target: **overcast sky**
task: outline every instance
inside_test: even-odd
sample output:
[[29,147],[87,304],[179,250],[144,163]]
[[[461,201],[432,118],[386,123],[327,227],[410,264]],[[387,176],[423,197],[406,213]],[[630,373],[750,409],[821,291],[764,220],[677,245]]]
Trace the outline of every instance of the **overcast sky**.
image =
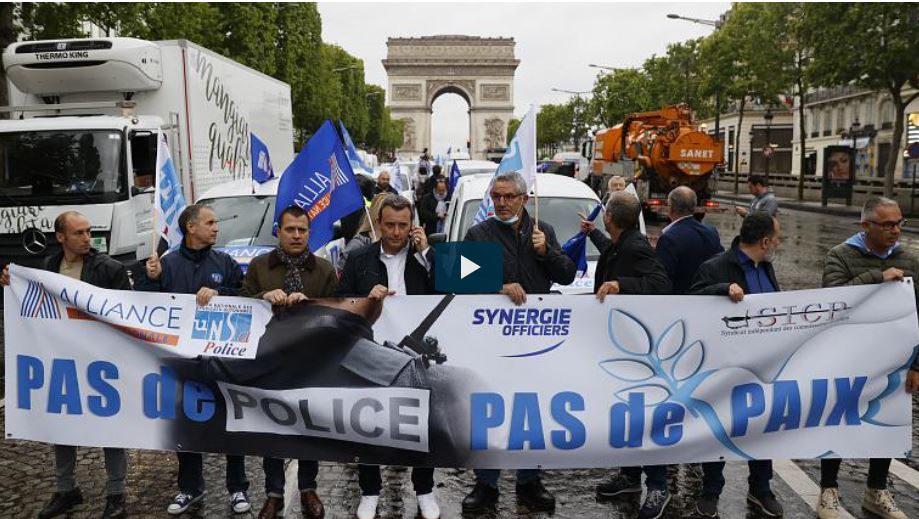
[[[381,62],[387,53],[386,40],[390,37],[411,37],[450,34],[490,37],[513,37],[516,42],[515,52],[520,64],[516,71],[514,86],[515,115],[522,116],[530,104],[564,103],[570,95],[552,92],[552,88],[579,91],[589,91],[599,70],[587,67],[590,63],[616,67],[640,66],[647,57],[665,53],[667,44],[708,35],[714,28],[690,22],[665,18],[667,13],[705,19],[715,19],[730,7],[730,3],[664,3],[580,4],[559,2],[534,4],[492,3],[488,4],[440,3],[320,3],[323,41],[336,44],[365,61],[366,82],[389,88],[386,74]],[[448,146],[464,145],[468,137],[468,105],[459,95],[447,94],[436,99],[433,109],[433,153],[444,153]]]

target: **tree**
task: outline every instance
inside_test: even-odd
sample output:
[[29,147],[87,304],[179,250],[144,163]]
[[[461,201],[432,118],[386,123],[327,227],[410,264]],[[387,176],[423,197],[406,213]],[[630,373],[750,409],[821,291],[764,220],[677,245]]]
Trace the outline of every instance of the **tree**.
[[701,53],[701,38],[667,45],[667,53],[663,56],[653,56],[644,62],[643,69],[648,79],[647,83],[649,106],[642,110],[655,110],[664,106],[685,103],[701,118],[707,117],[713,113],[713,108],[702,88],[702,77],[703,71]]
[[589,120],[607,127],[622,123],[626,115],[639,111],[647,110],[651,102],[649,91],[649,78],[642,70],[634,68],[624,68],[615,70],[608,74],[601,74],[595,81],[592,98],[588,105],[587,114]]
[[[804,39],[812,51],[812,60],[808,69],[809,76],[816,85],[833,86],[851,84],[888,93],[896,109],[890,155],[884,167],[884,195],[892,198],[895,172],[900,155],[905,123],[905,108],[919,96],[919,54],[916,50],[916,36],[919,32],[919,3],[828,3],[824,4],[806,4],[803,9],[805,22]],[[910,85],[918,91],[904,98],[903,88]]]
[[278,5],[277,32],[277,77],[291,85],[295,138],[299,147],[321,125],[325,118],[331,117],[334,94],[329,86],[332,82],[331,66],[323,56],[321,34],[321,20],[315,4],[299,3],[282,3]]
[[335,45],[323,44],[324,51],[328,54],[334,75],[339,84],[338,115],[343,121],[356,143],[365,141],[369,120],[366,99],[367,92],[364,77],[363,61],[351,55],[341,48]]
[[537,133],[536,138],[538,146],[556,145],[570,140],[573,117],[573,113],[569,105],[560,105],[549,104],[541,106],[537,114],[536,127]]
[[507,138],[506,142],[508,146],[515,135],[522,121],[521,119],[513,118],[508,122],[507,133]]

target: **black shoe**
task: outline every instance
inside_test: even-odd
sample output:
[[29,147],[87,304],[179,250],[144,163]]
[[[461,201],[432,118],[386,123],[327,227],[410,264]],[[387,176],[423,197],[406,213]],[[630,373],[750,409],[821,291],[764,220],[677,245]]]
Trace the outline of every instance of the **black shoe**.
[[471,492],[462,500],[462,512],[472,514],[480,513],[496,506],[499,497],[499,493],[498,489],[482,482],[477,482]]
[[747,495],[747,501],[759,509],[762,514],[768,517],[782,517],[784,514],[783,508],[772,492],[768,492],[761,494],[750,492]]
[[613,497],[625,494],[637,493],[641,494],[641,481],[633,480],[619,473],[609,479],[597,485],[596,490],[597,494],[604,497]]
[[516,488],[517,501],[533,512],[548,512],[554,510],[555,506],[555,497],[543,487],[542,481],[538,479],[524,484],[517,483]]
[[696,501],[695,508],[695,514],[700,517],[707,518],[716,518],[719,516],[718,511],[718,504],[719,496],[711,494],[704,494]]
[[105,509],[102,516],[102,519],[122,519],[127,517],[125,505],[125,499],[123,494],[115,494],[107,496]]
[[663,514],[671,499],[671,495],[665,487],[664,489],[649,489],[645,499],[641,506],[637,519],[659,519]]
[[51,500],[38,514],[38,519],[49,519],[63,514],[70,511],[74,507],[83,503],[83,497],[80,488],[76,488],[66,492],[57,492],[53,495]]

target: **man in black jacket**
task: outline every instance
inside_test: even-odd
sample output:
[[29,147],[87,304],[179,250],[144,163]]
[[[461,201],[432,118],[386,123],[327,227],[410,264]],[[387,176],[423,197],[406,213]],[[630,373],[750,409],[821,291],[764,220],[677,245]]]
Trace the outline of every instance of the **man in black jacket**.
[[[75,211],[67,211],[56,217],[54,224],[56,238],[62,247],[62,251],[46,259],[43,269],[70,277],[101,288],[120,290],[132,290],[125,266],[109,257],[91,248],[91,223],[85,216]],[[51,500],[39,513],[39,519],[47,519],[62,515],[83,502],[83,496],[75,481],[76,446],[54,445],[56,490]],[[126,516],[124,493],[127,464],[125,449],[117,448],[103,448],[107,482],[106,487],[107,497],[103,518],[120,518]],[[0,285],[9,286],[9,267],[6,265],[0,278]]]
[[[139,279],[135,286],[136,290],[190,294],[196,294],[197,305],[206,306],[215,295],[236,296],[242,284],[243,274],[240,266],[234,259],[225,253],[213,250],[219,229],[215,212],[205,205],[194,204],[186,207],[179,216],[179,227],[183,234],[183,241],[178,249],[160,258],[155,253],[147,260],[145,275]],[[178,482],[179,492],[166,510],[173,515],[181,514],[204,497],[203,460],[201,452],[178,452]],[[246,513],[251,507],[246,493],[249,485],[245,470],[245,458],[241,456],[227,455],[227,489],[231,496],[231,505],[234,513]]]
[[427,233],[431,234],[443,232],[447,209],[447,182],[445,178],[439,177],[433,184],[432,190],[423,196],[419,204],[419,215]]
[[[641,207],[639,200],[629,192],[611,192],[603,217],[606,229],[612,239],[606,242],[596,267],[594,293],[602,303],[607,295],[624,294],[649,295],[665,295],[671,292],[671,283],[664,268],[656,258],[649,242],[639,231],[638,224]],[[597,486],[596,490],[599,496],[612,497],[627,494],[641,493],[641,473],[643,468],[646,476],[647,494],[638,513],[639,519],[655,519],[663,514],[671,498],[666,481],[667,465],[648,465],[643,467],[624,467],[613,477]]]
[[[382,201],[377,226],[381,239],[350,254],[346,261],[341,281],[336,292],[338,296],[365,297],[382,300],[391,295],[421,295],[434,293],[433,271],[434,251],[429,245],[423,229],[412,225],[411,203],[399,195],[389,195]],[[359,519],[371,519],[376,516],[382,483],[379,465],[359,465],[359,483],[362,495],[356,515]],[[420,514],[423,519],[437,519],[441,514],[434,494],[433,467],[413,467],[411,478],[418,501]]]
[[[780,290],[772,264],[772,258],[781,240],[781,230],[778,220],[764,212],[756,212],[743,219],[739,236],[734,239],[730,249],[700,265],[689,292],[695,295],[716,295],[727,296],[735,303],[742,301],[745,294],[772,293]],[[749,489],[747,500],[769,518],[783,516],[783,508],[771,490],[772,460],[754,460],[748,462],[750,474],[748,478]],[[723,475],[724,462],[702,463],[704,476],[702,494],[696,505],[696,513],[703,517],[718,517],[718,499],[725,483]]]
[[[470,227],[463,241],[488,241],[500,243],[503,249],[503,285],[501,293],[507,295],[517,305],[525,303],[527,294],[547,294],[554,282],[565,285],[572,282],[576,274],[576,265],[560,248],[553,228],[544,222],[533,223],[525,208],[528,199],[526,182],[516,171],[496,175],[491,188],[490,195],[495,207],[495,217]],[[542,486],[539,469],[522,469],[517,471],[516,493],[519,501],[532,511],[551,511],[555,505],[555,497]],[[476,486],[463,500],[462,507],[463,513],[479,513],[496,505],[499,496],[498,485],[500,471],[496,469],[476,469]]]
[[679,295],[687,295],[691,283],[700,265],[705,261],[724,250],[717,230],[713,227],[703,224],[693,216],[697,203],[696,193],[687,186],[679,186],[671,191],[668,197],[669,213],[671,224],[664,228],[657,242],[655,252],[657,257],[666,270],[673,284],[673,293]]

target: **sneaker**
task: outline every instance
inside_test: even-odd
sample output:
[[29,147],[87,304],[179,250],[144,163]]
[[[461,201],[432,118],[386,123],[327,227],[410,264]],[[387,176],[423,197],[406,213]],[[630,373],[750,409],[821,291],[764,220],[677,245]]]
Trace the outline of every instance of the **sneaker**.
[[356,513],[357,519],[373,519],[376,517],[379,500],[378,494],[373,496],[362,496]]
[[83,497],[80,488],[75,488],[66,492],[58,492],[54,493],[51,500],[38,514],[38,519],[48,519],[62,515],[70,511],[74,507],[83,503]]
[[695,502],[695,515],[704,518],[716,518],[719,516],[718,507],[719,496],[711,494],[704,494]]
[[524,506],[531,512],[550,512],[554,510],[556,501],[554,496],[545,488],[540,480],[538,479],[523,484],[516,483],[516,494],[518,502]]
[[907,519],[906,514],[899,509],[889,491],[885,489],[881,490],[868,488],[865,493],[862,504],[863,508],[873,513],[883,519]]
[[782,505],[778,501],[772,491],[761,494],[750,492],[747,495],[747,501],[759,509],[760,512],[767,517],[782,517],[784,513]]
[[659,519],[663,514],[671,499],[671,495],[667,489],[649,489],[639,511],[638,519]]
[[482,482],[476,482],[475,486],[471,492],[462,500],[462,514],[477,514],[486,511],[495,507],[499,498],[499,489]]
[[817,515],[818,519],[838,519],[839,515],[839,496],[837,488],[822,488],[817,508]]
[[103,514],[102,519],[122,519],[126,517],[125,500],[123,493],[106,496],[106,505]]
[[251,508],[251,505],[245,492],[240,491],[232,494],[230,499],[231,505],[233,512],[239,514],[248,512]]
[[597,494],[604,497],[612,497],[624,494],[637,493],[641,493],[641,485],[640,481],[633,480],[619,473],[617,473],[609,479],[597,485],[596,490]]
[[194,504],[202,500],[206,492],[201,492],[200,494],[196,495],[181,492],[176,495],[172,503],[167,507],[167,512],[172,515],[178,515],[183,513],[189,509]]
[[268,496],[258,515],[258,519],[276,519],[283,516],[284,510],[284,501],[283,497],[272,496]]
[[418,494],[417,496],[419,514],[424,519],[439,519],[440,515],[440,510],[434,492],[423,494]]

